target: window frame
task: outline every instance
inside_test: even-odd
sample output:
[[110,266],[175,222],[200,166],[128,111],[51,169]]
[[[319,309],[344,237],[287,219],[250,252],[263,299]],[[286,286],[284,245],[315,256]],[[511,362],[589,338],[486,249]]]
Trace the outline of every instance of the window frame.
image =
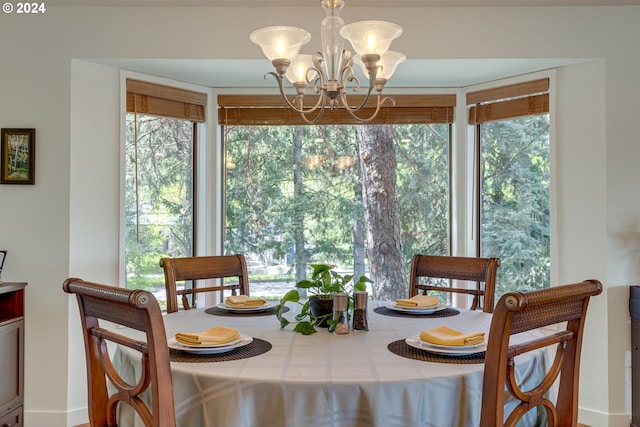
[[[450,157],[451,179],[451,211],[450,218],[452,255],[476,256],[476,237],[473,230],[476,222],[476,209],[473,202],[473,146],[474,136],[468,123],[468,112],[465,101],[466,93],[473,91],[540,78],[549,78],[550,156],[551,284],[557,283],[557,225],[556,150],[555,90],[556,70],[551,69],[524,75],[457,88],[419,88],[394,90],[399,94],[420,94],[433,95],[454,93],[457,98],[452,126]],[[223,246],[224,211],[221,207],[224,202],[224,147],[222,141],[221,126],[218,126],[217,96],[241,93],[246,95],[263,94],[274,96],[272,90],[261,88],[225,89],[213,89],[168,79],[122,70],[121,75],[121,111],[126,111],[126,78],[133,78],[207,93],[209,102],[205,111],[205,122],[198,125],[198,171],[194,183],[199,186],[195,197],[198,201],[196,216],[198,223],[195,235],[198,239],[195,248],[197,254],[220,254]],[[120,233],[120,259],[124,261],[124,212],[121,208]],[[121,168],[121,206],[124,206],[124,170]],[[119,271],[122,284],[124,276],[124,264],[121,260]],[[121,147],[124,147],[124,122],[121,126]],[[124,155],[121,151],[120,164],[124,165]]]
[[[120,179],[119,258],[118,276],[121,286],[126,286],[126,214],[125,210],[126,184],[126,115],[130,109],[134,98],[130,95],[127,85],[128,81],[134,81],[134,87],[139,89],[139,95],[147,97],[145,111],[137,111],[143,114],[158,115],[158,109],[166,108],[166,116],[191,121],[193,128],[193,209],[192,242],[194,255],[206,253],[205,247],[210,247],[212,239],[206,234],[207,220],[207,212],[216,212],[210,208],[214,188],[206,183],[213,181],[205,177],[207,166],[215,163],[215,158],[210,161],[210,142],[215,140],[211,133],[207,133],[207,124],[211,123],[210,110],[211,89],[183,82],[123,70],[120,74],[120,124]],[[163,102],[161,95],[164,88],[168,102]],[[178,107],[179,103],[192,105]],[[149,103],[149,98],[157,98]]]
[[[386,94],[394,99],[395,103],[393,107],[382,107],[379,116],[374,120],[363,124],[390,124],[396,125],[415,124],[445,124],[449,126],[448,157],[448,183],[449,201],[447,209],[447,250],[451,255],[453,244],[452,238],[453,222],[453,186],[452,171],[454,136],[453,132],[459,97],[457,91],[444,90],[440,93],[436,92],[419,94],[413,93],[397,93]],[[300,125],[305,126],[310,124],[301,119],[298,113],[293,112],[284,103],[280,95],[258,95],[218,94],[218,130],[220,151],[219,155],[224,164],[226,152],[224,137],[224,125],[270,125],[279,126]],[[318,122],[310,125],[357,125],[361,123],[356,122],[351,116],[339,111],[328,111]],[[222,238],[220,242],[224,251],[226,212],[226,171],[223,163],[222,167],[220,192],[222,203],[217,213],[221,219],[219,231]],[[424,118],[430,116],[430,121]],[[410,260],[404,260],[409,264]]]
[[[473,166],[465,171],[460,171],[459,176],[464,176],[466,192],[470,204],[466,208],[467,213],[463,216],[464,220],[463,235],[454,237],[454,241],[462,242],[458,253],[464,256],[480,256],[480,208],[480,181],[479,177],[480,169],[479,142],[478,135],[480,131],[479,126],[471,123],[467,94],[475,92],[483,91],[499,91],[502,87],[517,86],[524,88],[541,86],[529,83],[540,80],[547,80],[547,95],[549,122],[549,173],[550,177],[549,192],[550,250],[550,285],[557,283],[557,243],[558,237],[557,220],[558,216],[557,212],[556,163],[556,122],[555,101],[556,69],[542,71],[466,87],[461,94],[464,100],[466,119],[464,123],[455,123],[463,129],[464,141],[454,138],[454,144],[464,145],[464,162]],[[464,167],[457,163],[456,167]]]

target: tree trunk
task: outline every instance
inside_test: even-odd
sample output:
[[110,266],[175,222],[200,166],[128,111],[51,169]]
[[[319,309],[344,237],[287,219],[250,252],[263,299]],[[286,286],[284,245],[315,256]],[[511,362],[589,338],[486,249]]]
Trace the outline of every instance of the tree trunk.
[[361,166],[364,212],[367,241],[367,252],[373,288],[374,297],[383,300],[393,300],[407,296],[408,286],[403,257],[400,227],[400,218],[396,184],[396,158],[390,126],[380,125],[357,126],[357,147]]
[[308,258],[305,248],[304,221],[304,211],[300,206],[300,202],[302,198],[303,188],[302,172],[303,168],[302,153],[303,130],[299,127],[295,127],[293,131],[294,152],[293,156],[294,164],[294,176],[293,180],[294,188],[294,209],[292,213],[293,234],[295,251],[296,281],[297,282],[306,278],[306,273]]
[[357,282],[361,276],[365,275],[365,230],[364,221],[361,214],[362,198],[362,183],[358,180],[354,185],[354,198],[356,206],[354,210],[353,238],[354,242],[354,282]]

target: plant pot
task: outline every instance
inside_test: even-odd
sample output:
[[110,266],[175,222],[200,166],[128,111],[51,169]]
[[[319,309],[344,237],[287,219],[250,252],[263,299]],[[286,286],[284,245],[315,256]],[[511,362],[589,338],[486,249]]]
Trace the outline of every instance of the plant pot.
[[316,319],[314,324],[319,327],[328,327],[327,321],[331,319],[333,315],[333,300],[332,296],[328,296],[320,297],[314,295],[309,297],[309,304],[310,310],[312,314]]

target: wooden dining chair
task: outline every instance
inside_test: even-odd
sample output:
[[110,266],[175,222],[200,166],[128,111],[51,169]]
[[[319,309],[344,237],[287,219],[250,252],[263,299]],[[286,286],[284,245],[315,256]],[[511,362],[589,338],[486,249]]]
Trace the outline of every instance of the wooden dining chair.
[[[246,262],[244,255],[240,254],[233,255],[209,256],[174,258],[163,258],[159,261],[164,270],[167,304],[167,313],[178,312],[178,295],[182,295],[182,304],[184,309],[189,311],[192,307],[188,300],[188,296],[198,293],[230,290],[232,295],[249,295],[249,286]],[[208,279],[222,279],[236,276],[239,282],[231,284],[220,283],[214,286],[207,286],[197,287],[194,281],[191,288],[177,289],[177,282],[184,281],[192,281]]]
[[[475,310],[481,307],[484,312],[492,313],[494,307],[496,276],[500,262],[499,258],[458,257],[454,256],[437,256],[417,254],[412,258],[409,292],[409,297],[417,296],[421,290],[424,295],[431,291],[437,291],[473,295],[473,299],[470,309]],[[474,288],[452,286],[451,280],[460,281],[475,282]],[[481,296],[483,300],[480,307]]]
[[[69,278],[63,284],[63,291],[76,295],[79,307],[84,339],[87,371],[89,420],[92,427],[107,427],[116,426],[118,405],[123,402],[129,405],[138,415],[146,427],[175,427],[175,414],[168,345],[161,310],[154,295],[144,290],[131,290],[89,282],[74,278]],[[107,342],[125,346],[140,353],[142,366],[139,381],[135,384],[130,384],[119,375],[114,367],[107,348]],[[140,331],[144,334],[145,340],[133,339],[114,331],[114,324],[123,326]],[[114,387],[115,391],[110,394],[109,387]]]
[[[495,307],[489,332],[485,362],[480,427],[515,426],[520,418],[531,409],[541,406],[545,409],[549,427],[577,427],[580,359],[585,318],[590,297],[602,293],[602,284],[595,280],[587,280],[583,282],[522,293],[516,292],[503,295]],[[516,379],[515,357],[531,351],[548,347],[556,345],[554,362],[540,383],[529,390],[521,390]],[[510,346],[510,337],[515,334],[556,324],[554,334]],[[505,387],[519,403],[505,419],[504,415],[505,399]],[[549,391],[559,377],[557,400],[553,403]]]

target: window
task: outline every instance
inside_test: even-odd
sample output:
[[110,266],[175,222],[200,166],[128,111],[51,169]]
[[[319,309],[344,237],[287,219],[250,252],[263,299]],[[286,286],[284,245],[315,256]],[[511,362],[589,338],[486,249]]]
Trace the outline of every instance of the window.
[[[452,172],[462,176],[468,172],[452,169],[451,155],[453,112],[456,95],[397,95],[395,108],[384,108],[373,124],[358,124],[334,111],[324,115],[319,124],[307,125],[276,96],[219,96],[218,102],[225,160],[223,217],[224,253],[244,253],[247,258],[253,295],[277,298],[309,272],[308,263],[331,262],[343,272],[371,275],[371,263],[368,258],[363,175],[360,150],[365,133],[382,131],[389,135],[394,158],[388,174],[394,174],[404,278],[408,280],[408,267],[414,253],[449,254],[456,229],[464,233],[468,227],[451,227]],[[473,223],[477,255],[500,258],[496,297],[508,291],[548,287],[550,283],[549,175],[549,81],[545,79],[466,94],[470,124],[475,134],[475,218],[455,218],[458,225]],[[195,194],[197,123],[204,122],[205,95],[131,80],[127,82],[126,214],[126,287],[154,289],[161,302],[164,298],[164,280],[158,261],[161,256],[190,256],[195,254]],[[373,294],[377,297],[390,299],[390,295]],[[396,281],[395,287],[407,289]]]
[[204,119],[204,95],[178,89],[132,80],[127,80],[126,142],[125,155],[126,181],[125,200],[125,233],[126,287],[153,290],[161,304],[165,304],[164,278],[159,262],[160,257],[192,256],[194,252],[195,202],[195,150],[197,138],[196,123]]
[[501,258],[501,265],[498,271],[496,299],[506,292],[515,290],[526,291],[550,286],[550,167],[548,79],[535,81],[468,94],[468,103],[475,104],[470,110],[470,123],[476,127],[476,179],[478,184],[479,218],[477,231],[480,236],[478,249],[481,256]]
[[[252,294],[270,297],[280,297],[308,272],[308,264],[314,262],[335,264],[341,271],[370,275],[365,254],[366,242],[364,204],[358,128],[370,126],[347,123],[315,125],[299,125],[286,109],[239,107],[228,99],[222,99],[220,117],[223,128],[226,173],[225,234],[225,253],[244,253],[248,263]],[[450,201],[449,163],[453,97],[447,97],[448,106],[425,109],[412,105],[412,109],[391,119],[389,115],[383,116],[389,122],[404,120],[405,124],[384,125],[391,134],[394,160],[388,172],[396,174],[396,191],[399,211],[403,261],[408,264],[415,252],[447,254],[450,247],[449,224]]]

